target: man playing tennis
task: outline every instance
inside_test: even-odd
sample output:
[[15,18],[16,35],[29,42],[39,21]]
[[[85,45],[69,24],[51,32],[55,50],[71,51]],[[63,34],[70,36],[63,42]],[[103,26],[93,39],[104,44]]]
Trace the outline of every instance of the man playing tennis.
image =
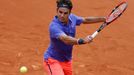
[[71,12],[73,6],[71,1],[69,0],[57,0],[57,14],[54,18],[53,20],[50,24],[49,30],[50,34],[50,44],[48,48],[44,54],[44,65],[48,73],[48,75],[72,75],[72,53],[73,45],[77,45],[86,44],[90,43],[92,40],[91,36],[88,36],[82,39],[82,38],[77,39],[76,37],[75,39],[76,26],[80,26],[80,24],[88,24],[92,23],[103,22],[105,21],[105,17],[80,17],[73,14]]

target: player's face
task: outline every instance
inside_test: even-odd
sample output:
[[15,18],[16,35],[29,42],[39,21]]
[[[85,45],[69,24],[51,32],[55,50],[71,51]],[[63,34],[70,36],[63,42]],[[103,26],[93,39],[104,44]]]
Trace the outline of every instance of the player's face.
[[60,7],[59,9],[58,7],[57,14],[58,18],[61,22],[66,23],[68,22],[68,17],[70,13],[70,10],[68,8]]

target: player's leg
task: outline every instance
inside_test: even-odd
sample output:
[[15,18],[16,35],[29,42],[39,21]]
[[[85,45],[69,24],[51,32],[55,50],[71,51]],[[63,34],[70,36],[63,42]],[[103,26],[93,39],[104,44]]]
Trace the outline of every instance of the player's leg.
[[72,75],[72,61],[68,61],[70,62],[63,62],[59,63],[61,64],[65,75]]
[[46,61],[44,61],[44,66],[48,74],[49,75],[64,75],[63,69],[62,68],[58,61],[50,58]]

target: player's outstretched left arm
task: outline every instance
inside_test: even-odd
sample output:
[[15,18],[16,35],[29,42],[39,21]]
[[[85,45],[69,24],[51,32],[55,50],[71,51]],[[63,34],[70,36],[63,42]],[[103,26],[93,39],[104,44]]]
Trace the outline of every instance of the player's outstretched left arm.
[[105,22],[106,21],[106,17],[83,17],[83,24],[88,24],[92,23]]

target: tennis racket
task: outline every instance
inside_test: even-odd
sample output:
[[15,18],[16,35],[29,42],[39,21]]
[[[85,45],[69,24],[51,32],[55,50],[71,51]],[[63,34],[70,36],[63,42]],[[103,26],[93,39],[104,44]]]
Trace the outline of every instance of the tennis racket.
[[90,36],[93,38],[97,37],[95,36],[98,35],[99,32],[108,25],[122,15],[122,14],[126,9],[128,5],[126,1],[125,1],[123,2],[122,2],[115,7],[112,11],[107,17],[105,22]]

